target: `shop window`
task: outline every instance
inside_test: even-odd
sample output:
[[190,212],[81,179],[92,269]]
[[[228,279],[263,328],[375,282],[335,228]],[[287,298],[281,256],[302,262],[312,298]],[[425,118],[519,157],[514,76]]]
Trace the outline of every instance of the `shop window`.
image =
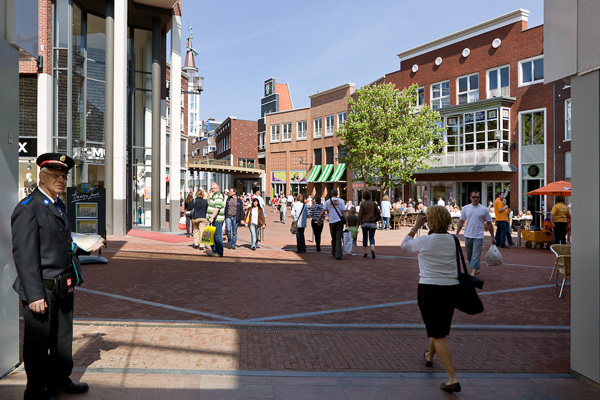
[[527,112],[521,114],[521,124],[522,144],[523,146],[540,145],[544,145],[545,131],[544,111],[537,111],[535,112]]

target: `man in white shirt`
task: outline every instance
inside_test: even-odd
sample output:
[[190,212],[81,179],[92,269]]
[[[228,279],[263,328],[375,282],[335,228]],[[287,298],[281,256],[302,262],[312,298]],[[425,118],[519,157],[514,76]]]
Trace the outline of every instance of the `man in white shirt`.
[[485,226],[491,235],[492,244],[495,244],[494,231],[489,210],[485,207],[479,204],[481,193],[477,191],[472,191],[470,195],[471,203],[463,208],[457,228],[457,237],[466,221],[466,226],[464,235],[465,239],[465,246],[467,255],[467,259],[472,270],[471,275],[479,275],[480,271],[480,260],[484,236]]
[[445,202],[441,196],[438,201],[437,205],[444,207],[446,206]]
[[284,224],[286,223],[286,217],[287,203],[287,199],[283,193],[279,201],[280,207],[280,222]]
[[347,225],[345,205],[344,201],[338,197],[338,190],[334,188],[331,192],[332,196],[329,200],[326,201],[318,220],[318,224],[322,225],[325,213],[327,210],[329,217],[329,224],[332,241],[331,240],[332,248],[332,254],[337,260],[341,260],[343,251],[343,228],[345,224]]
[[290,210],[292,209],[294,201],[294,195],[293,197],[291,193],[288,194],[287,203],[290,208]]

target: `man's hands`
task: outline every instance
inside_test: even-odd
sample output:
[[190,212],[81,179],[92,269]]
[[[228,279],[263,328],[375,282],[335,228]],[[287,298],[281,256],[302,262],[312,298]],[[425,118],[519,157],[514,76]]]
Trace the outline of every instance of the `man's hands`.
[[30,303],[29,304],[29,309],[36,313],[44,314],[46,309],[47,309],[48,305],[45,298],[43,298]]

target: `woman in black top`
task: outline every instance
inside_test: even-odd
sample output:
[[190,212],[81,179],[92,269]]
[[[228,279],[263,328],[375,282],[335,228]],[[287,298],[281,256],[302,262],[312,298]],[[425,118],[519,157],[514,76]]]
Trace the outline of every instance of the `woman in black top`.
[[193,201],[194,218],[192,220],[193,230],[194,244],[194,248],[199,248],[200,244],[200,237],[205,228],[208,226],[208,222],[206,218],[206,214],[208,206],[208,202],[205,198],[205,194],[199,189],[196,193],[196,197]]
[[192,233],[190,232],[191,226],[191,209],[192,211],[194,197],[192,192],[189,192],[186,198],[185,203],[186,226],[186,237],[190,237]]

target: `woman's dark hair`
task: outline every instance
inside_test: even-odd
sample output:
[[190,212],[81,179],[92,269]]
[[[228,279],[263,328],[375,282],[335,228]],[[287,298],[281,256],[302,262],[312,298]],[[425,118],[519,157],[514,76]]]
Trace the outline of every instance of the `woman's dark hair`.
[[186,204],[188,204],[194,200],[194,197],[192,192],[189,192],[186,198],[185,203]]
[[259,198],[254,198],[252,201],[252,205],[254,208],[254,203],[256,202],[258,207],[260,208],[260,203],[258,199]]
[[363,200],[367,200],[365,201],[371,200],[371,195],[369,191],[365,191],[362,196]]
[[565,200],[564,196],[557,196],[556,199],[555,203],[560,203],[565,201]]

